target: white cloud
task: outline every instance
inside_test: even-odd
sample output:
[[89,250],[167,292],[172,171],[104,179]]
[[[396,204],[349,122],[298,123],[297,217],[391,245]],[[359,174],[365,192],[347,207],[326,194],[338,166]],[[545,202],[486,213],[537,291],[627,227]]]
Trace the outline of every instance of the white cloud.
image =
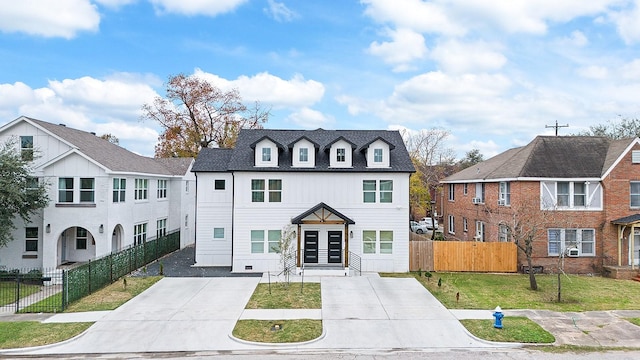
[[283,3],[279,3],[274,0],[268,0],[268,8],[264,8],[265,13],[274,19],[279,22],[288,22],[298,17],[297,13],[290,9]]
[[602,80],[607,78],[609,74],[608,68],[600,66],[592,65],[590,66],[582,67],[577,69],[577,73],[581,76],[586,78]]
[[234,10],[247,1],[248,0],[149,0],[154,6],[157,12],[162,14],[169,13],[174,13],[191,16],[197,15],[214,16],[230,12]]
[[585,36],[583,32],[577,30],[572,32],[569,36],[561,38],[557,41],[560,45],[564,46],[581,47],[588,45],[589,41],[587,37]]
[[464,25],[459,24],[447,14],[446,4],[441,4],[440,1],[428,2],[420,0],[360,0],[366,5],[365,14],[369,16],[379,23],[394,24],[396,27],[412,29],[418,32],[433,33],[438,33],[450,35],[464,35],[467,31]]
[[387,36],[391,37],[393,41],[379,43],[375,41],[371,43],[368,51],[372,54],[380,57],[387,63],[395,66],[394,71],[404,71],[410,69],[410,62],[424,58],[427,53],[427,48],[425,44],[424,37],[420,34],[408,29],[401,28],[396,30],[386,29]]
[[304,107],[297,111],[290,114],[286,119],[298,126],[306,129],[331,128],[334,122],[333,118],[325,115],[319,111]]
[[616,24],[618,32],[626,44],[634,44],[640,42],[640,0],[634,0],[632,9],[626,8],[622,9],[621,11],[612,13],[611,17]]
[[450,40],[442,43],[433,49],[431,56],[439,63],[441,68],[447,72],[460,73],[494,71],[500,69],[506,64],[507,60],[505,56],[497,50],[501,46],[480,41],[472,43],[466,43],[456,40]]
[[258,101],[267,106],[272,106],[275,108],[300,108],[310,106],[321,100],[324,94],[325,89],[323,84],[314,80],[306,80],[300,75],[296,75],[288,81],[265,72],[257,74],[253,76],[241,76],[234,80],[230,80],[224,79],[214,74],[204,72],[200,69],[196,69],[194,75],[200,77],[209,81],[222,89],[229,90],[233,88],[237,88],[243,100],[249,102]]
[[157,94],[146,82],[154,78],[126,74],[115,74],[111,77],[103,80],[87,77],[76,79],[65,79],[61,81],[50,81],[48,86],[34,89],[23,83],[19,82],[12,84],[0,84],[0,115],[4,119],[13,119],[23,115],[55,123],[63,123],[71,127],[100,134],[110,133],[121,139],[121,144],[126,143],[129,150],[148,156],[153,155],[153,148],[158,136],[157,125],[153,123],[140,123],[141,105],[151,101]]
[[88,0],[58,0],[54,1],[32,0],[22,0],[18,1],[4,1],[0,9],[0,32],[18,32],[45,37],[61,37],[70,39],[76,36],[78,32],[87,31],[94,32],[98,30],[100,20],[100,16],[95,5]]
[[639,59],[635,59],[623,65],[620,69],[620,74],[621,78],[628,80],[633,80],[640,81],[640,57]]
[[117,9],[125,5],[127,5],[135,2],[139,0],[96,0],[94,1],[101,5],[107,7]]

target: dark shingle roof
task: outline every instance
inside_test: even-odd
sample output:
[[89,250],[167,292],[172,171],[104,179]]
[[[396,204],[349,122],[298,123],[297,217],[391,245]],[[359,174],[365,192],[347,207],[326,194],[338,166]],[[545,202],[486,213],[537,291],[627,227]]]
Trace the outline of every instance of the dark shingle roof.
[[149,174],[166,175],[185,175],[193,159],[185,158],[157,159],[138,155],[99,137],[94,134],[64,126],[54,124],[40,120],[24,117],[28,120],[67,142],[77,149],[109,170],[117,172],[136,172]]
[[451,182],[522,178],[599,178],[604,174],[634,139],[612,140],[605,137],[581,136],[539,136],[526,146],[508,150],[494,157],[463,170],[444,179],[443,182]]
[[229,161],[234,149],[207,148],[203,148],[199,153],[192,170],[194,172],[223,172],[227,171]]
[[[328,171],[343,172],[415,172],[414,168],[399,131],[373,130],[282,130],[260,129],[241,129],[235,147],[230,154],[220,149],[203,149],[197,159],[192,171],[222,171],[224,160],[229,156],[226,171],[288,171],[311,172],[324,172]],[[353,168],[329,168],[329,156],[328,152],[330,145],[339,139],[343,139],[351,144],[355,150],[380,138],[390,145],[390,168],[367,168],[364,152],[353,151]],[[285,145],[279,152],[278,168],[255,168],[254,163],[255,159],[252,145],[266,137],[280,146]],[[317,145],[316,160],[315,167],[311,168],[292,167],[292,161],[291,144],[303,137]]]

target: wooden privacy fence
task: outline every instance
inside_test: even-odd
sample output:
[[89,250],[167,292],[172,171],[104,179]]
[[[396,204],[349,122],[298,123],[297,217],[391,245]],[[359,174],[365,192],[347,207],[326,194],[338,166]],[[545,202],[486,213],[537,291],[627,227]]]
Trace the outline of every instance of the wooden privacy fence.
[[410,241],[410,271],[424,270],[428,271],[493,272],[517,272],[517,248],[514,243],[506,242],[436,241]]

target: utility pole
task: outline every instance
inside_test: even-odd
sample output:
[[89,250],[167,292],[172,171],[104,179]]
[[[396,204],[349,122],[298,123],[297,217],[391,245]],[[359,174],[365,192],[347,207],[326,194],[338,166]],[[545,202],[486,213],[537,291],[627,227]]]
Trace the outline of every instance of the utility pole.
[[558,121],[556,119],[555,124],[556,125],[545,125],[545,128],[555,128],[555,136],[558,136],[558,128],[563,127],[569,127],[569,125],[568,124],[562,125],[558,125]]

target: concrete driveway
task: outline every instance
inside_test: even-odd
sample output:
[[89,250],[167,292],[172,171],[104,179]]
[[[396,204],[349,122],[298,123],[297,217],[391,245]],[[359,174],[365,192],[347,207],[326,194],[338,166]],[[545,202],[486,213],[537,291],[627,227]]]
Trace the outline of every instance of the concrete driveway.
[[[324,333],[320,339],[303,344],[274,345],[249,343],[238,341],[230,336],[237,320],[243,316],[244,308],[260,278],[164,278],[146,291],[117,309],[98,316],[96,323],[82,335],[67,342],[50,346],[8,352],[16,354],[52,354],[185,351],[219,351],[281,349],[313,350],[322,349],[340,350],[367,349],[478,348],[499,347],[501,344],[492,344],[472,338],[451,313],[413,278],[381,278],[374,274],[356,277],[324,277],[320,279],[322,286],[322,316]],[[70,313],[53,316],[49,321],[59,321]]]

